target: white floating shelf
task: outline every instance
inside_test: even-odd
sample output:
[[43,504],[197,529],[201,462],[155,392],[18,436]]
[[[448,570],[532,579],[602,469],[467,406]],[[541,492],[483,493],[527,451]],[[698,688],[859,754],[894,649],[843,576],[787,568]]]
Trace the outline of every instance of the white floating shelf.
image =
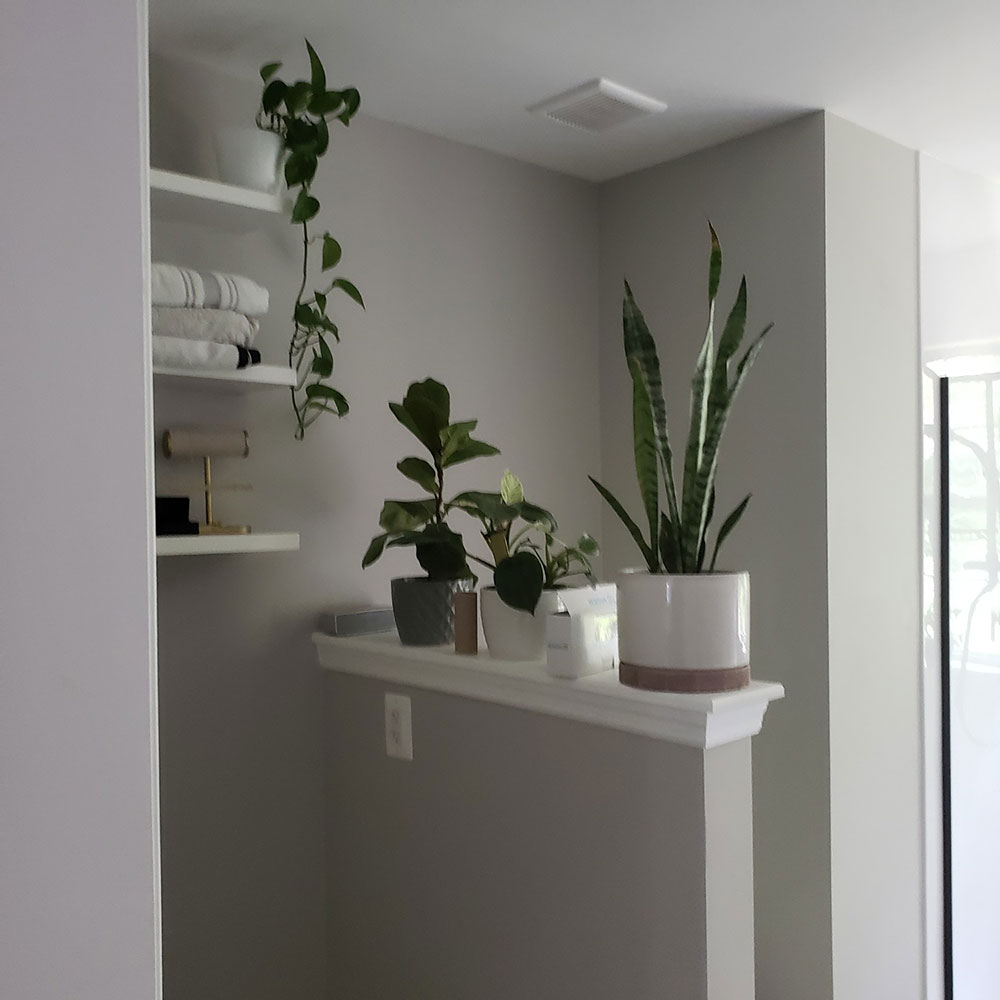
[[284,207],[281,196],[155,168],[150,169],[150,196],[151,214],[157,219],[195,223],[240,233],[261,225],[262,215],[283,213]]
[[273,533],[253,533],[245,535],[197,535],[157,536],[156,541],[156,556],[181,556],[298,551],[300,547],[300,537],[298,533],[289,532]]
[[318,633],[313,636],[321,665],[333,671],[465,697],[578,721],[706,750],[759,733],[768,703],[785,697],[781,684],[755,681],[741,691],[718,694],[677,694],[641,691],[619,684],[617,669],[571,681],[547,676],[543,661],[498,661],[485,652],[477,656],[458,655],[449,647],[402,647],[397,636],[333,637]]
[[294,369],[281,365],[260,364],[233,371],[179,369],[154,367],[153,373],[156,383],[174,388],[194,389],[239,394],[278,387],[285,388],[294,386],[296,379]]

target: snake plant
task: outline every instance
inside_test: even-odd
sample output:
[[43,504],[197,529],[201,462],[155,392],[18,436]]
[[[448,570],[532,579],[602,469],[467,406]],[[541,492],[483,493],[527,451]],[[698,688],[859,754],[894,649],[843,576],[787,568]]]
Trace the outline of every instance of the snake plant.
[[[715,506],[715,484],[721,440],[735,399],[773,325],[769,324],[750,345],[731,373],[730,366],[742,344],[747,318],[747,291],[745,275],[717,345],[714,333],[716,298],[722,273],[722,250],[716,231],[709,222],[711,244],[708,285],[708,323],[692,383],[690,425],[679,492],[675,475],[658,357],[654,340],[626,280],[623,307],[624,350],[633,388],[632,404],[635,470],[648,526],[648,538],[610,490],[590,476],[592,482],[626,527],[639,548],[650,573],[693,574],[705,572],[706,544]],[[707,571],[714,571],[721,546],[743,514],[751,498],[749,493],[722,522]],[[667,508],[660,508],[661,480]]]

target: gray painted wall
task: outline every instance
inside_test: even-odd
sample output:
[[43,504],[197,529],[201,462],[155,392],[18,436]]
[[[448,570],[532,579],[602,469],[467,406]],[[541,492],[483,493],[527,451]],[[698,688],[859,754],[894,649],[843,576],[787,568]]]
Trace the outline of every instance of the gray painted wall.
[[924,913],[920,575],[921,571],[920,494],[921,419],[920,412],[916,153],[833,116],[826,116],[827,295],[827,433],[830,725],[834,985],[836,996],[861,1000],[924,997]]
[[[131,0],[103,0],[60,8],[17,1],[3,12],[1,118],[17,125],[17,154],[6,157],[0,194],[0,290],[4,346],[0,369],[0,466],[3,478],[0,524],[0,994],[11,1000],[154,1000],[159,986],[151,537],[149,530],[147,309],[144,302],[146,167],[144,90],[145,8]],[[95,113],[81,112],[81,92]],[[29,79],[31,112],[24,110]]]
[[[409,381],[432,374],[451,386],[455,417],[479,417],[481,437],[502,447],[503,456],[455,470],[452,487],[494,489],[506,465],[521,475],[530,494],[556,511],[568,536],[599,528],[600,511],[585,474],[599,467],[597,340],[598,251],[596,187],[365,117],[336,132],[317,188],[329,223],[344,248],[343,272],[360,286],[368,311],[345,304],[338,314],[344,343],[337,352],[339,381],[353,405],[349,419],[316,423],[304,443],[294,442],[290,407],[285,392],[234,401],[158,392],[156,425],[203,420],[247,425],[251,431],[251,459],[216,465],[216,477],[252,481],[254,493],[221,495],[217,504],[227,519],[302,532],[302,552],[289,555],[160,560],[159,583],[165,966],[167,993],[187,1000],[289,996],[310,1000],[325,993],[324,687],[308,637],[319,610],[335,604],[387,604],[391,577],[417,571],[409,552],[395,551],[367,573],[359,565],[384,497],[413,495],[394,463],[416,449],[386,409],[387,399],[401,399]],[[295,229],[278,218],[254,235],[232,238],[193,226],[154,225],[154,253],[163,258],[244,271],[271,287],[273,306],[261,336],[266,358],[282,359],[298,264]],[[156,60],[153,75],[153,164],[191,169],[188,124],[174,114],[170,66]],[[207,96],[202,105],[222,123],[253,115],[257,87],[192,70]],[[159,463],[161,478],[191,486],[200,470]],[[469,540],[483,545],[469,521]],[[368,736],[381,740],[381,720]]]
[[[752,668],[760,677],[784,683],[788,697],[769,711],[766,726],[754,743],[754,840],[758,994],[765,999],[831,996],[829,717],[827,661],[825,435],[824,125],[818,114],[603,185],[601,195],[601,388],[603,475],[631,510],[640,511],[631,450],[631,392],[621,347],[621,288],[626,275],[658,343],[673,434],[680,441],[686,434],[690,379],[706,322],[708,237],[705,218],[710,216],[722,239],[725,266],[719,306],[727,312],[745,271],[749,290],[749,329],[756,331],[772,320],[776,326],[736,405],[720,463],[718,511],[727,512],[750,490],[754,496],[739,529],[726,544],[722,566],[749,569],[752,581]],[[638,563],[629,538],[609,511],[602,520],[606,571]]]
[[[408,763],[385,757],[382,683],[330,674],[325,721],[327,737],[331,996],[406,997],[410,1000],[546,998],[553,1000],[658,1000],[665,996],[696,1000],[749,1000],[753,991],[750,863],[749,741],[703,752],[593,726],[414,689],[402,689],[412,700],[414,760]],[[706,894],[706,851],[718,865],[719,880]],[[714,975],[705,975],[708,960],[715,961]],[[715,947],[706,950],[706,927]]]

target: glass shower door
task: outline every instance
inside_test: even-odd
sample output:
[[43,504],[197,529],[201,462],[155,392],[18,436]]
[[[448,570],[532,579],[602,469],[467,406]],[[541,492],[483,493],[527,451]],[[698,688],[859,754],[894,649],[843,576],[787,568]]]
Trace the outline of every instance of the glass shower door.
[[1000,996],[1000,582],[998,539],[1000,522],[1000,477],[998,467],[1000,415],[1000,375],[948,379],[948,481],[947,544],[949,568],[949,664],[943,681],[947,684],[945,731],[946,763],[950,762],[950,875],[953,1000],[997,1000]]

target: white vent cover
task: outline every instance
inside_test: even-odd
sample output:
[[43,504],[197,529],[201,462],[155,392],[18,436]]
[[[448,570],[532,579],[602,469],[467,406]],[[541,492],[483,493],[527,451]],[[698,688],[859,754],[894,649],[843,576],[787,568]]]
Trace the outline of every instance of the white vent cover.
[[667,104],[602,78],[593,80],[527,108],[529,112],[543,114],[559,122],[592,132],[601,132],[629,121],[667,110]]

